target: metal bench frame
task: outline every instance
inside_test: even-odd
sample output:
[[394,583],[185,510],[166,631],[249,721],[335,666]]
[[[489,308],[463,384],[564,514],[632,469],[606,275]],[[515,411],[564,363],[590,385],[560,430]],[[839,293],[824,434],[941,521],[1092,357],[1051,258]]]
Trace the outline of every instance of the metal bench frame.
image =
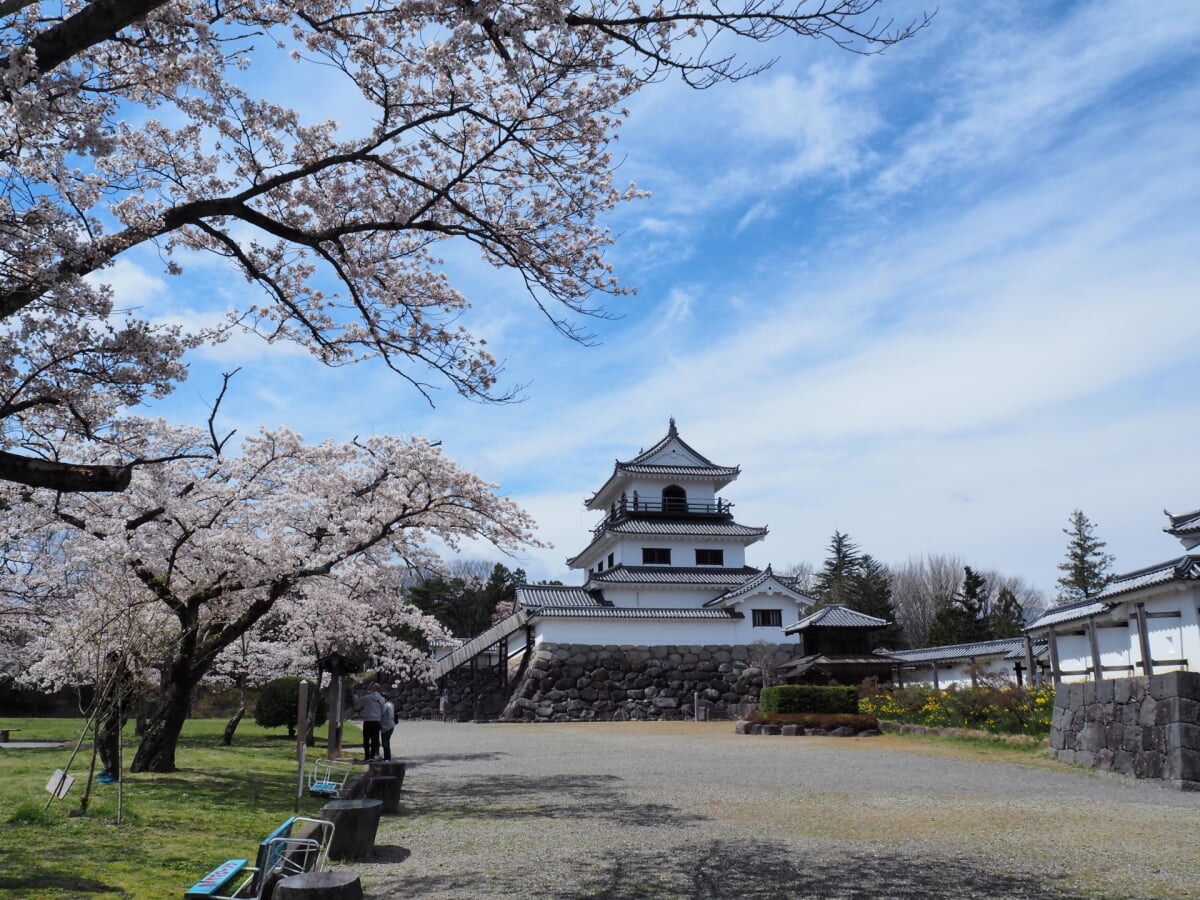
[[[335,825],[330,821],[303,817],[291,817],[260,842],[254,866],[247,866],[247,859],[232,859],[223,863],[191,887],[185,894],[186,900],[261,900],[266,889],[284,876],[325,869]],[[240,877],[237,887],[231,893],[222,893]]]

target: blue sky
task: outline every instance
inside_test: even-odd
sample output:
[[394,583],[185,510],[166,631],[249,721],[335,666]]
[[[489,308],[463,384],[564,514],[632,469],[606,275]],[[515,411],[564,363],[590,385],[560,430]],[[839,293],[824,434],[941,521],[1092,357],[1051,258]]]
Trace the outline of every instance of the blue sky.
[[[221,370],[244,367],[225,409],[227,423],[244,431],[285,423],[314,440],[384,432],[425,435],[532,511],[552,548],[515,560],[534,578],[578,579],[563,563],[583,546],[597,518],[581,505],[622,459],[659,439],[673,415],[685,440],[718,463],[742,466],[743,476],[724,492],[743,523],[770,526],[769,538],[749,550],[752,565],[820,563],[835,528],[886,563],[931,553],[955,554],[977,568],[994,568],[1053,592],[1069,513],[1079,507],[1093,520],[1124,572],[1183,552],[1162,530],[1164,509],[1200,508],[1194,474],[1200,427],[1195,400],[1200,358],[1200,4],[1112,2],[1020,4],[985,1],[941,7],[930,28],[881,56],[859,57],[815,41],[750,48],[748,59],[781,58],[762,76],[699,93],[668,81],[638,95],[616,148],[619,182],[634,181],[654,196],[624,207],[609,222],[619,239],[609,258],[638,295],[609,305],[614,319],[587,323],[598,339],[588,348],[558,337],[512,280],[451,248],[446,258],[475,304],[467,324],[505,361],[508,384],[527,384],[522,403],[487,408],[442,392],[433,408],[404,383],[375,366],[327,371],[293,351],[241,339],[193,357],[191,380],[155,411],[182,422],[203,422]],[[113,273],[122,291],[178,318],[205,318],[243,288],[228,278],[193,270],[185,290],[159,276],[157,259],[132,257]],[[920,3],[886,3],[898,20],[920,13]]]

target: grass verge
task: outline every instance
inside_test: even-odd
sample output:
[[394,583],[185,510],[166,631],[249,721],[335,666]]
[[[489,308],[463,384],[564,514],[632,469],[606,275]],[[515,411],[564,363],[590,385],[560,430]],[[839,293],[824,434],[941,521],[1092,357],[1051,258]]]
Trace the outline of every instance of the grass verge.
[[[0,898],[10,900],[64,900],[98,893],[110,898],[181,898],[185,889],[217,865],[231,857],[253,857],[258,842],[293,812],[297,785],[295,744],[282,729],[270,731],[243,720],[231,748],[219,746],[225,720],[189,720],[178,745],[176,773],[126,775],[118,825],[118,784],[94,784],[85,816],[71,817],[68,813],[79,809],[90,763],[91,744],[85,741],[69,772],[78,779],[64,800],[55,800],[46,811],[46,784],[55,769],[65,768],[84,724],[82,719],[4,720],[22,740],[66,740],[65,747],[49,749],[0,749],[0,846],[4,846],[4,864],[0,869]],[[301,814],[313,815],[325,801],[303,795],[300,804]],[[126,760],[131,760],[136,740],[130,726],[125,734]],[[357,732],[347,727],[345,746],[352,747]],[[324,741],[308,752],[324,753]]]

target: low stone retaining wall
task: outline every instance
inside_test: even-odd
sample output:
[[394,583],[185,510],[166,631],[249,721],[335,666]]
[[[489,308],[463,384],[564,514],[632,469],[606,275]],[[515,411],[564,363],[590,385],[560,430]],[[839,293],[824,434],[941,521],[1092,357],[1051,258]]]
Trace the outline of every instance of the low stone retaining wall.
[[796,645],[775,646],[765,654],[761,647],[731,646],[657,646],[651,647],[542,644],[535,650],[527,671],[500,717],[512,721],[568,721],[695,718],[699,706],[700,717],[729,718],[729,708],[756,702],[762,685],[762,665],[777,666],[793,658],[799,649]]
[[1050,755],[1060,760],[1135,777],[1160,779],[1173,787],[1185,790],[1200,790],[1200,673],[1178,672],[1155,676],[1061,684],[1056,692],[1050,738]]
[[858,729],[848,726],[841,726],[833,729],[813,728],[806,728],[796,724],[782,724],[754,722],[742,719],[735,723],[735,733],[752,735],[810,736],[859,737],[878,736],[882,732],[877,728]]

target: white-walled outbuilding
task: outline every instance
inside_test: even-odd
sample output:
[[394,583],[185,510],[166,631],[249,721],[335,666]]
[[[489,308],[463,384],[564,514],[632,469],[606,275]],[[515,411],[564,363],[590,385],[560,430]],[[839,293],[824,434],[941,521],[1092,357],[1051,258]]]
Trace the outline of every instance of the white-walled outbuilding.
[[[1200,554],[1191,553],[1119,576],[1095,597],[1049,610],[1029,626],[1026,634],[1046,641],[1052,677],[1057,681],[1077,681],[1158,674],[1179,670],[1200,671]],[[1171,523],[1163,530],[1180,540],[1189,552],[1200,544],[1200,510],[1180,515],[1167,514]]]
[[894,680],[898,685],[923,684],[938,688],[978,686],[982,681],[998,680],[1014,684],[1034,684],[1046,670],[1046,646],[1042,643],[1027,642],[1024,637],[1003,639],[889,652],[889,656],[896,660],[896,676]]

